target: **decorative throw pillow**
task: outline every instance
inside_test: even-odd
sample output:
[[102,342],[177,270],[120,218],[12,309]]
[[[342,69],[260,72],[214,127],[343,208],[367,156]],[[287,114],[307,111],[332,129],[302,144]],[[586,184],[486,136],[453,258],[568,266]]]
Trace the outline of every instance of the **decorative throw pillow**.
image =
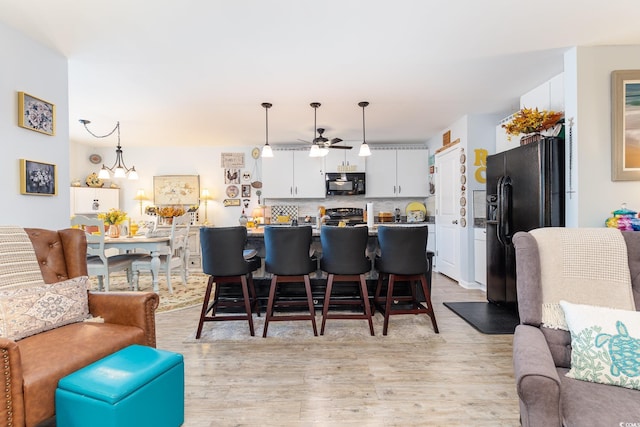
[[87,287],[87,276],[83,276],[56,283],[8,290],[0,290],[0,336],[6,337],[15,341],[23,338],[68,324],[82,321],[89,317]]
[[559,302],[563,310],[570,330],[572,347],[571,362],[571,368],[567,376],[575,379],[636,389],[640,389],[640,312],[577,304],[573,304],[563,300]]

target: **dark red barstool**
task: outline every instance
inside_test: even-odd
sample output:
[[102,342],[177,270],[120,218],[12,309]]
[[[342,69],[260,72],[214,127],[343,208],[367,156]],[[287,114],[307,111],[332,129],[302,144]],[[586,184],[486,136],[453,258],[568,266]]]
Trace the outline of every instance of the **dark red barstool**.
[[[321,233],[322,257],[320,261],[320,269],[328,273],[327,286],[323,306],[321,330],[320,334],[323,335],[327,319],[367,319],[371,335],[374,336],[374,331],[365,275],[371,268],[371,261],[365,254],[368,241],[368,227],[348,227],[322,226]],[[359,283],[358,291],[359,299],[351,298],[331,299],[332,288],[335,282]],[[347,313],[329,313],[330,305],[356,305],[362,307],[363,313],[359,314]]]
[[[430,267],[426,249],[428,230],[426,226],[378,226],[378,241],[381,253],[375,260],[375,267],[378,272],[379,276],[373,303],[384,315],[383,335],[387,335],[389,319],[390,315],[407,314],[427,314],[431,319],[434,330],[438,334],[438,329],[426,277]],[[393,296],[395,282],[409,282],[411,296]],[[419,282],[424,294],[426,307],[419,301],[414,284]],[[386,298],[380,296],[384,278],[388,278]],[[407,308],[399,304],[397,308],[392,308],[393,301],[403,302],[411,307]]]
[[[248,320],[251,337],[254,336],[254,328],[252,316],[253,309],[260,316],[260,309],[253,282],[252,272],[261,267],[261,258],[256,256],[246,259],[244,249],[247,239],[247,228],[242,226],[234,227],[201,227],[200,232],[200,238],[203,272],[210,275],[203,302],[196,338],[200,338],[204,322],[211,321],[225,321]],[[241,285],[243,299],[231,298],[227,299],[220,296],[221,283],[232,283]],[[244,315],[220,315],[216,314],[217,308],[223,307],[244,307]],[[214,281],[216,283],[213,300],[210,304],[212,289]],[[211,315],[207,316],[210,311]]]
[[[271,282],[264,326],[263,337],[267,336],[269,322],[277,321],[311,320],[314,336],[317,336],[317,329],[315,319],[315,311],[313,301],[309,274],[317,269],[317,260],[309,254],[312,240],[312,230],[310,226],[266,226],[264,232],[264,239],[266,252],[265,263],[265,270],[273,275]],[[305,282],[306,301],[284,300],[277,300],[277,285],[284,282],[295,283]],[[274,310],[279,307],[290,307],[292,306],[307,306],[310,314],[291,314],[274,316]]]

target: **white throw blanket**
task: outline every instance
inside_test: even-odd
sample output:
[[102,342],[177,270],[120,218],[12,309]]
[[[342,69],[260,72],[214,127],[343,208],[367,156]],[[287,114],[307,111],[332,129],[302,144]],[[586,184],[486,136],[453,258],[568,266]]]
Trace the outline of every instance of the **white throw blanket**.
[[25,287],[44,285],[42,274],[35,253],[32,243],[24,229],[16,226],[0,226],[0,289],[13,289]]
[[559,305],[560,299],[574,303],[629,310],[635,310],[625,241],[619,230],[611,228],[560,228],[550,227],[529,231],[536,240],[539,249],[541,268],[542,312],[542,325],[550,328],[568,330],[563,311]]

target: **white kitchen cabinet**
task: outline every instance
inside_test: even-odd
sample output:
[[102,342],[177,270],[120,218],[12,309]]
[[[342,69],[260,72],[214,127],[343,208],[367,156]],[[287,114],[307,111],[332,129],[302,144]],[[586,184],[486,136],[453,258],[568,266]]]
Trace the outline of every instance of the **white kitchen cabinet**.
[[274,150],[274,158],[262,159],[263,187],[263,195],[267,198],[325,198],[326,191],[325,186],[324,158],[318,157],[309,157],[309,150]]
[[326,172],[365,172],[366,158],[358,155],[359,151],[359,147],[352,146],[354,147],[348,150],[344,149],[329,149],[329,153],[325,158],[325,162]]
[[474,228],[474,278],[476,282],[486,286],[486,228]]
[[366,158],[367,182],[366,197],[409,197],[424,198],[429,195],[428,172],[428,148],[422,148],[376,149],[372,148],[372,155]]
[[119,189],[109,188],[77,187],[71,187],[70,196],[70,208],[71,214],[78,214],[82,215],[91,214],[96,214],[107,211],[112,208],[119,209]]

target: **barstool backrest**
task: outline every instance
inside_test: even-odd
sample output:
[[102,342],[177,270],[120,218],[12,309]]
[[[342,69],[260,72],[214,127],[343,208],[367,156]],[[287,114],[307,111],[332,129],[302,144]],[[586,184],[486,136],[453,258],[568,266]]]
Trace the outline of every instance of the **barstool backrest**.
[[350,227],[322,226],[321,233],[322,257],[320,263],[321,269],[329,273],[346,275],[361,274],[368,272],[371,268],[371,263],[365,254],[368,241],[368,227]]
[[312,228],[309,226],[266,226],[264,232],[264,239],[266,252],[265,263],[265,267],[266,271],[273,274],[287,276],[306,275],[316,270],[316,261],[310,257],[310,250],[312,239]]
[[203,271],[206,274],[216,276],[235,276],[249,273],[250,268],[243,255],[243,251],[247,240],[247,229],[243,226],[235,226],[233,227],[202,227],[200,230],[200,240]]
[[428,235],[428,230],[427,226],[378,226],[378,240],[381,254],[377,262],[378,268],[385,273],[407,275],[426,273],[428,269],[428,262],[426,256],[426,247]]

